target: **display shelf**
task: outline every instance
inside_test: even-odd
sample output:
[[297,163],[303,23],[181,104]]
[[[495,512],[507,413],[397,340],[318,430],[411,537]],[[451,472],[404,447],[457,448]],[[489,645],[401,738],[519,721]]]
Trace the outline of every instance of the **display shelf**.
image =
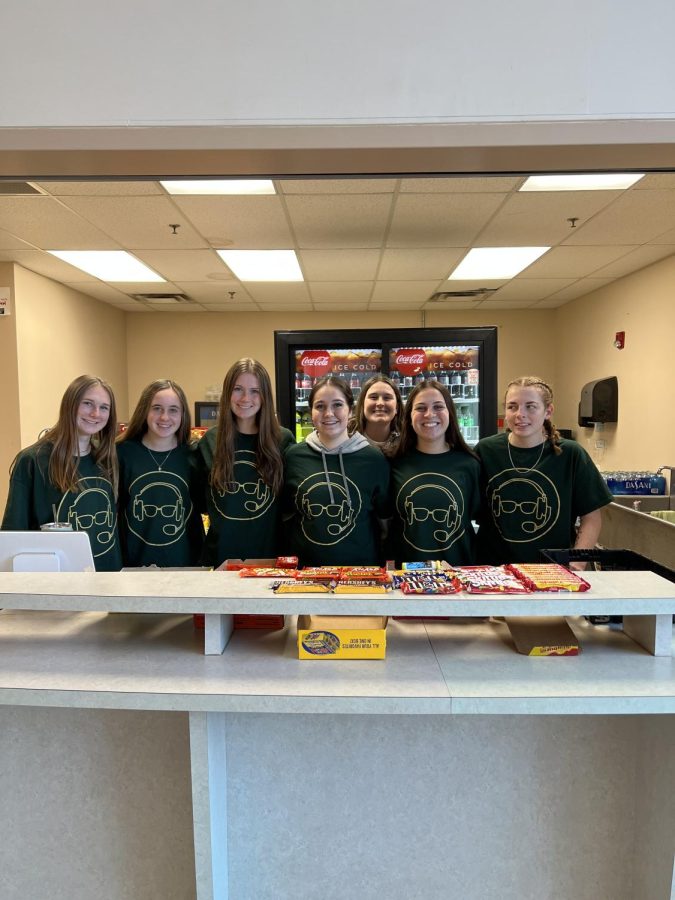
[[11,609],[167,613],[206,613],[205,653],[221,654],[232,632],[232,614],[239,613],[279,614],[291,615],[302,613],[368,615],[372,614],[482,617],[489,616],[546,616],[623,615],[625,631],[656,655],[671,655],[671,624],[675,606],[675,584],[647,571],[583,573],[591,585],[591,591],[575,593],[552,593],[469,595],[463,593],[445,596],[413,597],[394,591],[385,595],[346,595],[318,594],[274,595],[268,579],[241,579],[236,572],[168,572],[149,570],[145,572],[99,573],[0,573],[0,606]]

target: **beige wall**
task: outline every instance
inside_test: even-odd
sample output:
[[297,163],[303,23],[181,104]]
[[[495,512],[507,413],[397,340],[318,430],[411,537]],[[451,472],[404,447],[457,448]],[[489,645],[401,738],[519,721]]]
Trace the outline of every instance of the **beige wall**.
[[[675,423],[671,391],[675,373],[675,304],[672,299],[675,282],[675,257],[670,257],[558,309],[555,328],[557,421],[575,419],[581,386],[598,378],[617,375],[619,384],[619,402],[618,423],[596,434],[590,429],[579,429],[580,439],[602,469],[652,469],[665,464],[675,464]],[[617,331],[626,331],[626,348],[618,351],[612,344]],[[605,440],[605,451],[595,449],[595,440]]]
[[[238,358],[250,355],[260,360],[268,369],[274,382],[274,330],[287,330],[357,328],[418,328],[423,323],[419,312],[388,312],[343,315],[324,313],[249,314],[245,313],[151,313],[129,314],[127,320],[127,348],[129,367],[129,398],[132,406],[145,385],[157,378],[172,377],[185,389],[192,408],[195,400],[204,399],[206,388],[212,384],[220,386],[227,368]],[[553,378],[555,373],[549,342],[554,320],[553,310],[537,311],[507,310],[497,315],[492,312],[439,312],[426,316],[425,325],[429,327],[494,325],[498,327],[499,357],[498,376],[500,395],[507,380],[524,371],[533,371],[545,378]]]
[[0,263],[0,282],[14,285],[12,316],[0,319],[0,375],[2,386],[2,427],[0,431],[0,509],[5,510],[9,465],[18,450],[34,442],[41,430],[56,421],[61,396],[68,383],[82,373],[91,373],[111,382],[122,414],[126,418],[128,405],[125,313],[14,264]]
[[125,316],[123,312],[19,266],[15,266],[15,299],[21,420],[21,445],[25,446],[35,441],[39,432],[56,421],[60,400],[66,385],[80,374],[89,373],[111,382],[123,417],[127,415],[127,366]]
[[[0,415],[0,510],[4,510],[6,496],[7,474],[12,460],[20,448],[20,422],[18,372],[16,341],[16,319],[13,301],[11,315],[0,316],[0,378],[1,392]],[[14,264],[0,262],[0,286],[13,288],[14,280]]]

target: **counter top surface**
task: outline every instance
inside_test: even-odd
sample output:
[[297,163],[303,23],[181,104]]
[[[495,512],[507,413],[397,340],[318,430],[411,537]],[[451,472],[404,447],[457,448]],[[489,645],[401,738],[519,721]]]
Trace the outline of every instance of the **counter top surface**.
[[203,632],[194,629],[191,616],[52,612],[0,612],[0,702],[11,705],[279,713],[468,714],[675,713],[675,662],[672,657],[653,657],[616,628],[593,626],[581,618],[570,621],[584,648],[578,657],[532,658],[517,654],[504,622],[389,621],[386,660],[298,660],[294,618],[281,631],[236,630],[223,656],[203,656]]
[[395,591],[385,595],[344,595],[320,594],[276,595],[271,592],[269,579],[241,579],[236,572],[192,572],[150,570],[143,572],[87,573],[0,573],[0,606],[11,609],[138,612],[299,614],[303,613],[484,616],[533,615],[646,614],[675,613],[675,584],[649,571],[607,572],[589,572],[584,574],[592,590],[576,593],[535,593],[520,595],[493,594],[410,597]]

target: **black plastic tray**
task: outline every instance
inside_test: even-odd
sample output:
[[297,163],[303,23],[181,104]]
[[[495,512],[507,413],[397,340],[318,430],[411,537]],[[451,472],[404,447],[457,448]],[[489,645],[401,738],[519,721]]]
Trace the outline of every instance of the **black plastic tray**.
[[[650,571],[670,581],[675,583],[675,571],[633,551],[624,549],[608,549],[595,548],[591,549],[575,549],[541,550],[540,555],[547,561],[556,563],[566,566],[571,562],[587,562],[591,569],[599,571]],[[587,616],[588,620],[595,624],[618,623],[622,622],[622,616]]]

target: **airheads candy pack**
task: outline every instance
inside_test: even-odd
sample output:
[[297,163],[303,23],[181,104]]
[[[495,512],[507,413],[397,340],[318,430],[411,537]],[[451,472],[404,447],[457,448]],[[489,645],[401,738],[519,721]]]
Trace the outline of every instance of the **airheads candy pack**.
[[302,615],[298,618],[298,659],[384,659],[386,652],[386,616],[338,616]]

